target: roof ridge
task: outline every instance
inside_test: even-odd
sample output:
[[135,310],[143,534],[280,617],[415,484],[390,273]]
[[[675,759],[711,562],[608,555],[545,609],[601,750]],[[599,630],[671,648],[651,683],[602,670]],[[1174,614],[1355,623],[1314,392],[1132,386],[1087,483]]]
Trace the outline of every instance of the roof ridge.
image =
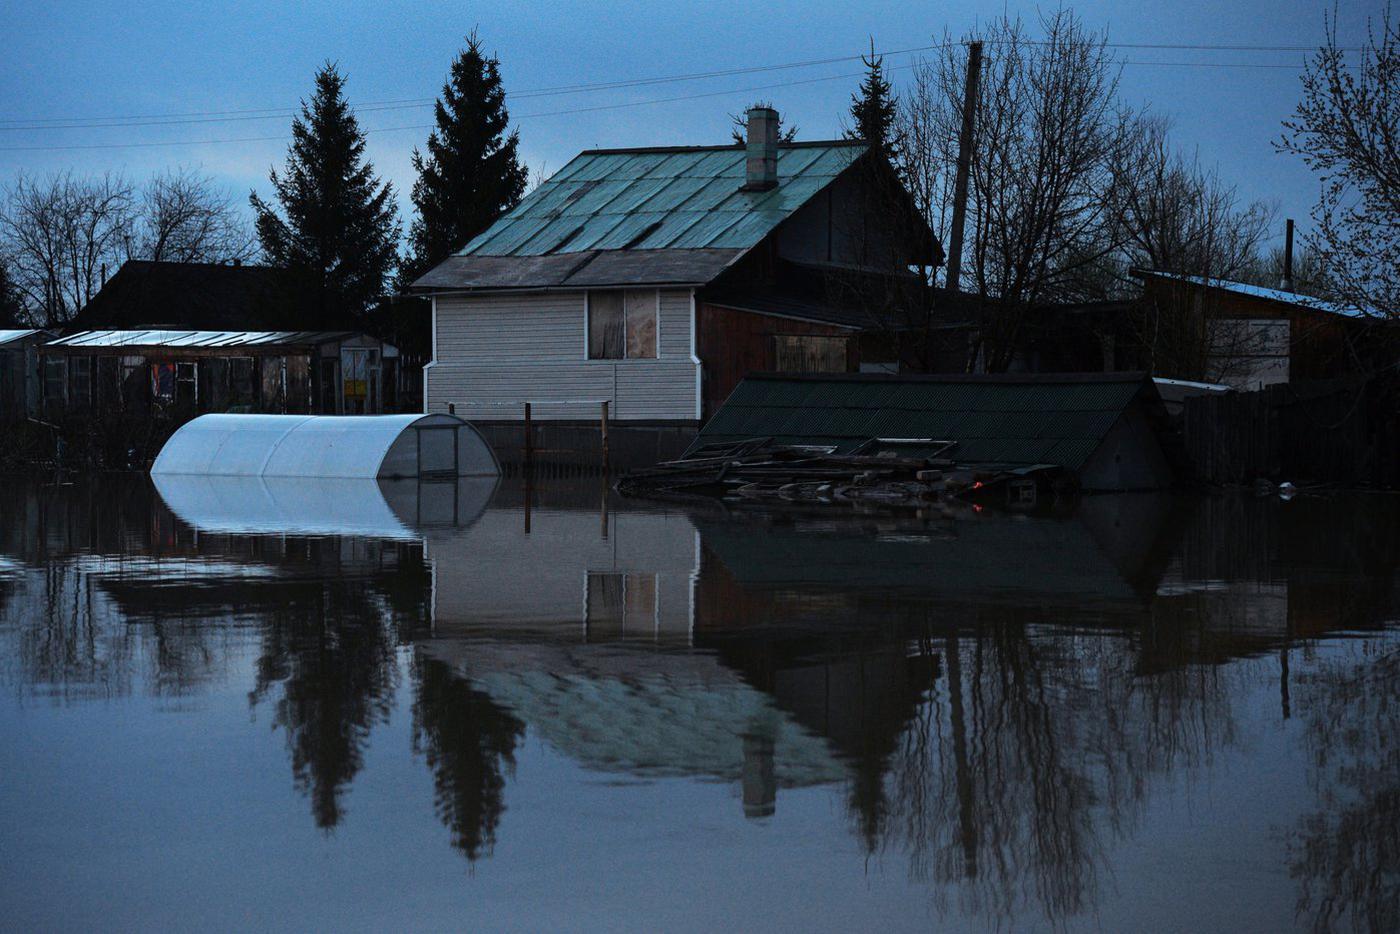
[[[577,155],[596,155],[691,152],[712,151],[732,151],[741,152],[746,148],[744,143],[731,143],[715,145],[682,145],[639,147],[610,147],[581,150]],[[793,149],[827,147],[856,147],[869,145],[865,140],[833,139],[831,140],[808,140],[779,142],[778,149]]]

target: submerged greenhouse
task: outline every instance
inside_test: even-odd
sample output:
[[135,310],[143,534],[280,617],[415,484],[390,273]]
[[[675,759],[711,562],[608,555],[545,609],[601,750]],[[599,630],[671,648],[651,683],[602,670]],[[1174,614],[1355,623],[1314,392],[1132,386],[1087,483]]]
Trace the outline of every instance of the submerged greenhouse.
[[476,428],[456,416],[443,414],[424,415],[340,416],[211,414],[195,418],[177,430],[165,444],[151,469],[152,475],[187,475],[237,477],[384,478],[450,476],[496,476],[501,471],[494,452]]

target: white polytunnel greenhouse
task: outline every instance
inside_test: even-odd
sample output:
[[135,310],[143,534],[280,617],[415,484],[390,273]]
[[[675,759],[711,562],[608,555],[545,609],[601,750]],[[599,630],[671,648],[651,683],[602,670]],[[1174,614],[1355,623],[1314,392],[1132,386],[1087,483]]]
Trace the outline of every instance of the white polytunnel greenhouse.
[[358,478],[370,479],[448,476],[499,476],[499,463],[489,444],[470,423],[448,414],[419,415],[341,416],[237,414],[207,414],[194,419],[177,430],[166,443],[152,466],[151,474],[238,477]]

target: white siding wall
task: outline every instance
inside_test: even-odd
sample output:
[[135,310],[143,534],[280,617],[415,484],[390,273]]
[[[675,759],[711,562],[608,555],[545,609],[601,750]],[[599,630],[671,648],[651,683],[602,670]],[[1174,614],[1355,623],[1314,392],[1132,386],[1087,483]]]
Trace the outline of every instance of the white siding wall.
[[[521,419],[524,401],[533,402],[532,417],[543,420],[596,418],[598,401],[610,401],[610,418],[621,420],[696,420],[698,367],[691,355],[691,295],[689,290],[661,291],[657,360],[587,360],[584,292],[558,292],[447,297],[436,299],[434,364],[426,370],[426,411],[444,413],[451,402],[458,414],[470,419]],[[559,405],[559,400],[576,400],[593,405]]]

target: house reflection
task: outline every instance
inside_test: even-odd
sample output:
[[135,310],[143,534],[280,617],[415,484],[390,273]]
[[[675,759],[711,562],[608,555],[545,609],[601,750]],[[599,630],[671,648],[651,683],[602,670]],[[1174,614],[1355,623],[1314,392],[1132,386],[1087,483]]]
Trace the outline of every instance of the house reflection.
[[[250,704],[276,724],[318,827],[345,821],[343,795],[364,768],[368,740],[397,703],[411,703],[414,749],[433,776],[435,810],[461,854],[476,861],[496,847],[517,752],[528,733],[583,767],[600,773],[727,782],[742,814],[760,819],[781,810],[787,788],[838,788],[853,832],[869,853],[900,853],[938,906],[1009,922],[1029,917],[1052,925],[1092,910],[1104,894],[1109,846],[1135,832],[1158,776],[1197,770],[1266,717],[1302,717],[1315,751],[1319,812],[1294,833],[1291,860],[1309,913],[1327,926],[1352,911],[1385,921],[1395,865],[1392,751],[1365,737],[1387,736],[1397,674],[1390,661],[1291,682],[1289,657],[1325,638],[1377,633],[1396,617],[1400,508],[1388,499],[1340,497],[1294,501],[1117,496],[1088,499],[1069,514],[1036,518],[962,510],[902,515],[654,507],[616,500],[600,485],[491,491],[423,487],[375,490],[349,535],[333,535],[337,498],[269,494],[241,513],[235,498],[171,496],[173,512],[142,482],[32,488],[0,500],[0,619],[7,675],[28,692],[67,701],[126,692],[189,698],[251,658]],[[1258,683],[1278,692],[1279,706],[1263,711],[1243,701]]]

